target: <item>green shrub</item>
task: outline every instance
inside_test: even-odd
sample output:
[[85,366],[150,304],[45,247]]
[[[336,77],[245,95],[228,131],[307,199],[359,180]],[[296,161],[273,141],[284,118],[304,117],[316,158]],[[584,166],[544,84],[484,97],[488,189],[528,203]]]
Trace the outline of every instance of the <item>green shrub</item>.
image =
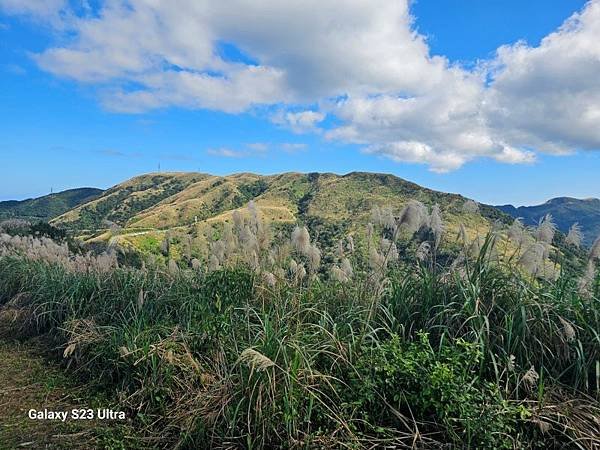
[[[460,339],[443,345],[437,350],[432,347],[426,334],[420,332],[418,340],[404,343],[397,334],[384,341],[365,345],[348,378],[345,392],[346,406],[355,416],[362,417],[366,423],[397,429],[406,428],[406,420],[411,418],[418,423],[435,424],[442,426],[447,439],[464,448],[514,448],[519,419],[529,415],[525,408],[512,406],[501,394],[497,385],[481,379],[478,375],[482,354],[477,344],[469,343]],[[431,431],[436,428],[431,425]]]

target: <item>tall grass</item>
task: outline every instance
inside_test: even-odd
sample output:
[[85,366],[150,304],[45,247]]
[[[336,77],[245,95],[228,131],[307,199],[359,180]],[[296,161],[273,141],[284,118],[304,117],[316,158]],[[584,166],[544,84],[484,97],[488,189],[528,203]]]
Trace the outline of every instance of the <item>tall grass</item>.
[[[0,326],[14,335],[40,335],[51,341],[70,369],[114,392],[160,448],[425,448],[598,448],[600,444],[600,293],[597,280],[582,290],[577,278],[564,272],[555,282],[532,276],[498,258],[497,234],[491,233],[474,247],[466,241],[456,262],[442,267],[437,254],[442,226],[438,218],[428,220],[422,206],[414,203],[397,218],[382,210],[360,252],[354,248],[354,239],[345,238],[333,261],[343,275],[319,266],[309,231],[298,227],[291,246],[274,250],[252,238],[263,232],[253,216],[249,227],[237,216],[235,225],[245,237],[228,234],[243,253],[228,245],[218,245],[217,270],[200,272],[196,264],[190,267],[133,269],[122,266],[100,271],[91,263],[85,270],[21,254],[0,256]],[[407,256],[421,245],[410,240],[427,223],[435,223],[428,253],[414,260]],[[306,263],[308,276],[298,277],[298,267]]]

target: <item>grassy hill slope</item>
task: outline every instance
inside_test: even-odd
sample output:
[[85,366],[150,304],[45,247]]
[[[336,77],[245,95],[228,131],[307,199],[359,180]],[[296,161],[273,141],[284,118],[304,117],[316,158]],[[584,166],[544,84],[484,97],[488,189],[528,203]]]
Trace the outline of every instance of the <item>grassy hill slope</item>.
[[[410,200],[418,200],[429,206],[439,205],[445,222],[447,234],[456,236],[460,223],[464,224],[470,237],[485,234],[494,220],[509,222],[511,217],[494,208],[482,205],[478,213],[463,213],[464,197],[430,190],[392,175],[356,172],[344,175],[325,173],[286,173],[267,176],[245,173],[222,176],[215,176],[198,173],[171,173],[149,174],[133,178],[106,191],[103,195],[56,218],[52,223],[72,230],[88,238],[103,240],[114,239],[141,249],[156,250],[166,231],[192,237],[196,248],[202,248],[222,231],[222,224],[229,221],[234,210],[243,210],[251,199],[256,203],[264,220],[288,235],[293,224],[302,223],[307,225],[325,248],[332,245],[344,234],[362,233],[369,220],[373,206],[390,208],[397,212]],[[107,221],[115,222],[123,228],[119,233],[102,231],[108,228]]]
[[[318,217],[324,220],[335,221],[366,219],[373,206],[386,206],[397,209],[412,198],[430,205],[437,203],[452,216],[462,216],[461,209],[465,198],[459,195],[433,191],[391,175],[354,172],[346,175],[338,175],[327,173],[286,173],[278,175],[266,176],[244,173],[225,176],[217,176],[195,173],[171,173],[142,175],[111,188],[98,198],[58,217],[53,222],[73,229],[102,228],[104,220],[110,220],[126,228],[149,228],[164,229],[195,224],[218,216],[223,213],[244,207],[250,200],[254,200],[273,221],[303,221],[309,217]],[[505,219],[509,217],[490,207],[482,206],[481,215],[489,219]]]
[[105,228],[105,222],[110,221],[126,227],[129,220],[139,213],[158,204],[164,199],[181,191],[193,183],[209,177],[208,175],[187,173],[174,173],[170,174],[149,174],[136,177],[109,189],[99,197],[67,212],[54,220],[54,222],[76,230]]
[[37,198],[20,201],[8,201],[0,202],[0,219],[15,218],[41,220],[46,221],[56,217],[84,203],[86,203],[100,196],[104,191],[100,189],[92,188],[78,188],[55,193]]

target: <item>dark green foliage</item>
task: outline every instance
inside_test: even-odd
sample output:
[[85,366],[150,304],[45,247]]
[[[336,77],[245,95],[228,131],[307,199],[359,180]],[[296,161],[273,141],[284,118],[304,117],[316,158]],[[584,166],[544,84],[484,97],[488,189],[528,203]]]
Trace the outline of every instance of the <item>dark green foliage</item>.
[[[149,184],[139,184],[119,189],[108,190],[99,200],[92,205],[82,207],[79,211],[79,218],[75,221],[66,223],[70,228],[77,229],[94,229],[103,228],[103,222],[107,220],[124,226],[134,215],[179,192],[185,188],[187,184],[176,178],[170,179],[158,175],[153,177]],[[142,196],[134,196],[130,194],[161,186],[156,191]]]
[[265,180],[260,179],[252,183],[243,184],[238,187],[238,189],[242,195],[243,199],[241,204],[244,204],[263,193],[267,190],[269,185]]
[[516,208],[511,205],[505,205],[495,207],[514,217],[519,217],[523,219],[525,224],[535,226],[547,214],[551,214],[553,217],[559,230],[566,234],[573,223],[578,222],[584,235],[584,244],[589,247],[600,234],[600,199],[577,199],[565,197],[560,197],[552,199],[545,203],[537,206],[523,206]]
[[100,196],[103,192],[102,190],[93,188],[79,188],[56,193],[33,199],[29,199],[21,201],[10,201],[0,202],[0,219],[16,218],[29,219],[36,221],[47,221],[60,215],[79,205],[86,203]]
[[10,220],[0,224],[0,231],[1,231],[10,235],[45,237],[57,241],[64,241],[67,237],[65,230],[56,227],[46,222],[32,222],[16,220],[13,225],[9,224],[14,221]]
[[405,418],[412,417],[418,421],[444,425],[447,434],[444,439],[464,448],[513,448],[518,443],[517,428],[521,415],[527,416],[527,410],[510,405],[502,396],[496,384],[482,380],[479,376],[479,371],[482,355],[477,345],[459,339],[453,342],[444,342],[438,350],[432,347],[426,334],[420,333],[415,341],[406,342],[396,335],[372,345],[365,345],[350,375],[344,394],[346,405],[354,414],[370,423],[401,429],[406,426]]

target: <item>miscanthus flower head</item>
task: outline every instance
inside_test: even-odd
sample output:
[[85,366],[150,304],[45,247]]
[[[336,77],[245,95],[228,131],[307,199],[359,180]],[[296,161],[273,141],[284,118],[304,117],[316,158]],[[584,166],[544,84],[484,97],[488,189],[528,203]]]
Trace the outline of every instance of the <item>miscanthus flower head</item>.
[[292,233],[292,238],[291,236],[292,243],[296,250],[302,254],[307,254],[311,246],[310,243],[310,236],[307,227],[300,227],[296,226]]
[[576,221],[569,229],[566,239],[565,238],[566,243],[573,245],[576,247],[580,247],[583,239],[583,234],[581,228]]
[[439,205],[435,204],[432,208],[431,213],[429,217],[429,227],[432,232],[434,236],[436,248],[440,243],[442,234],[444,230],[444,226]]
[[555,223],[551,214],[546,214],[540,221],[535,234],[537,240],[544,243],[551,244],[554,238],[555,233],[557,228]]
[[600,259],[600,235],[594,242],[590,250],[589,258],[592,260],[596,259]]
[[580,293],[586,295],[590,293],[594,282],[596,277],[596,268],[594,262],[590,259],[587,265],[586,270],[583,275],[578,282],[578,289]]
[[427,209],[423,203],[412,199],[402,210],[398,219],[398,225],[406,230],[410,233],[414,233],[419,230],[422,226],[427,224],[429,218],[428,216]]
[[516,218],[508,229],[508,238],[519,247],[525,243],[526,239],[526,230],[521,220],[518,218]]
[[536,242],[529,247],[524,253],[521,257],[519,262],[528,273],[533,274],[537,274],[543,267],[546,252],[546,248],[541,242]]
[[474,214],[478,212],[479,212],[479,204],[473,200],[469,199],[464,202],[464,203],[462,207],[462,211],[465,213],[470,214]]

